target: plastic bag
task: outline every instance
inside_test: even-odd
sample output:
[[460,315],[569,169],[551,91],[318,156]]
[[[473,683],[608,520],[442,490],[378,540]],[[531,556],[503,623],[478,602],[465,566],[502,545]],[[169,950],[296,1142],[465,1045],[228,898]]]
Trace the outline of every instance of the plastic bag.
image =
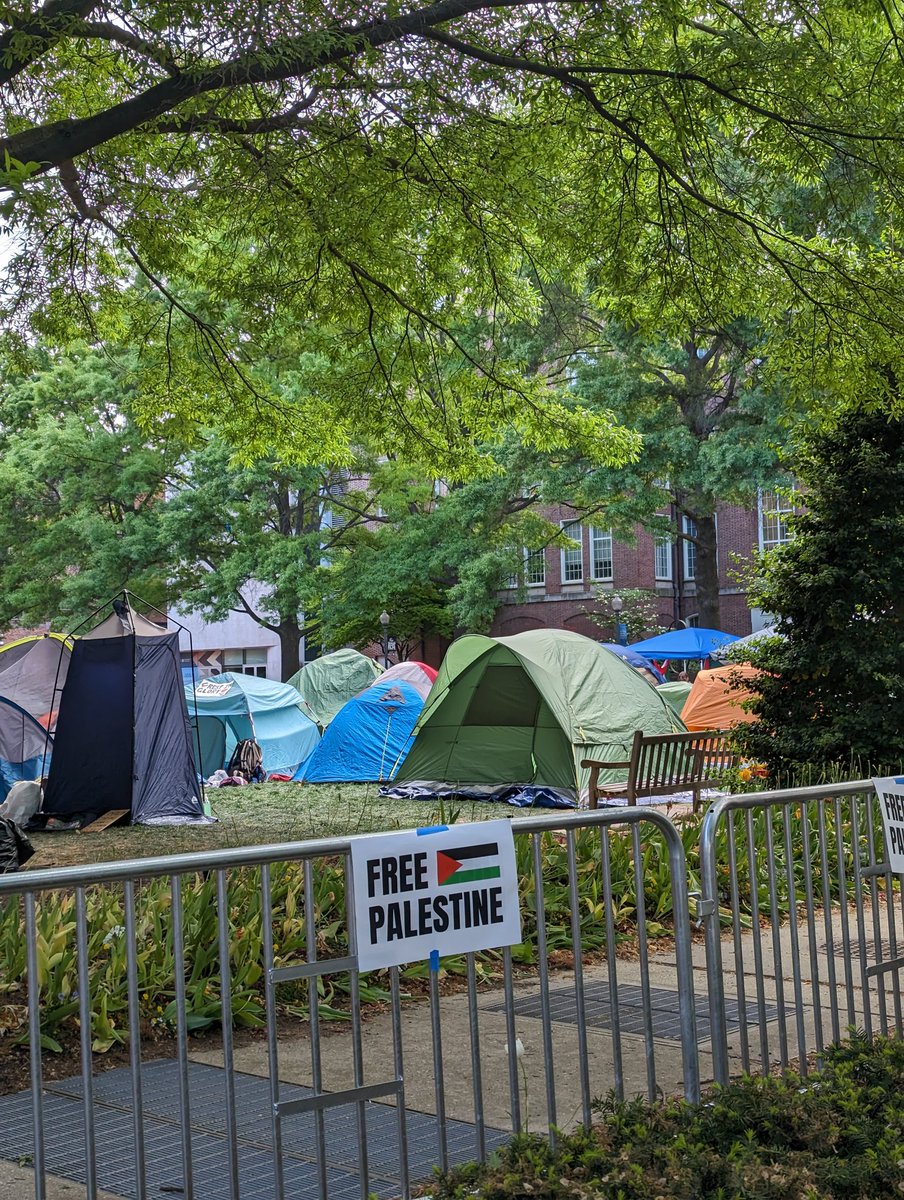
[[28,822],[40,809],[43,796],[40,784],[36,781],[20,780],[11,786],[6,798],[0,805],[0,818],[6,818],[24,828]]
[[0,818],[0,873],[7,873],[18,871],[21,865],[34,855],[35,851],[30,841],[16,823],[7,818]]

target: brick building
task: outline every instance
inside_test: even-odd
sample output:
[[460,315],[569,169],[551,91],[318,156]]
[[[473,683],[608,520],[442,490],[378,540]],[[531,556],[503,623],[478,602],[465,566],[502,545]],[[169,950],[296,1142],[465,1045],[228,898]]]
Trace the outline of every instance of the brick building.
[[[597,595],[601,591],[617,595],[620,590],[643,589],[655,595],[661,626],[674,627],[680,621],[697,624],[694,543],[684,540],[655,537],[638,526],[631,541],[614,539],[609,529],[600,525],[582,524],[568,505],[545,510],[549,519],[558,523],[581,548],[551,547],[525,554],[524,583],[520,589],[516,581],[500,595],[500,605],[490,633],[501,637],[536,627],[567,628],[598,639],[608,635],[587,616],[587,610],[606,612]],[[717,510],[717,535],[722,630],[743,636],[767,623],[759,609],[749,607],[741,578],[757,551],[777,545],[788,539],[787,517],[794,508],[787,494],[761,492],[755,510],[725,504]],[[687,533],[696,531],[685,524]]]

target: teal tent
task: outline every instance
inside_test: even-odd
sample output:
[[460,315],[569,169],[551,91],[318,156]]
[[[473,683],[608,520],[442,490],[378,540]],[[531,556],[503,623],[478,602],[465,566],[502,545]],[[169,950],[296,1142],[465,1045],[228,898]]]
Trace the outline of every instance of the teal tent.
[[653,686],[625,661],[589,639],[567,630],[539,629],[497,639],[466,634],[450,646],[415,730],[415,740],[395,779],[465,784],[527,784],[579,790],[587,780],[579,762],[586,757],[610,761],[627,759],[635,730],[656,734],[685,730],[681,720]]
[[237,743],[244,739],[255,739],[261,747],[265,772],[292,775],[315,748],[320,736],[317,726],[301,709],[297,691],[288,684],[239,673],[225,673],[202,679],[193,689],[190,683],[185,687],[189,716],[197,728],[200,745],[200,770],[205,778],[225,767]]

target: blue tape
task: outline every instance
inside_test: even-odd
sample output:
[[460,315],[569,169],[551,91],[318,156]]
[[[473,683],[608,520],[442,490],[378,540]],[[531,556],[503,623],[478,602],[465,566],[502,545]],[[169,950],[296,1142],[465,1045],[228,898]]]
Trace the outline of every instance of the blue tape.
[[417,835],[419,836],[448,831],[448,825],[434,825],[436,826],[418,828],[416,831]]
[[439,968],[439,950],[431,950],[429,957],[429,968],[431,972],[438,972]]

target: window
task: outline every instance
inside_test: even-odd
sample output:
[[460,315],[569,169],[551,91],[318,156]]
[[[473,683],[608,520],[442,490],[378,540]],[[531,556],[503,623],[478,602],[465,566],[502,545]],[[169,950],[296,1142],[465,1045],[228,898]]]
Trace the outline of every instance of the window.
[[264,646],[260,648],[236,649],[223,651],[223,672],[242,673],[266,678],[267,662],[267,650]]
[[[697,548],[695,543],[682,538],[684,576],[686,580],[694,580],[697,556]],[[682,522],[683,532],[690,537],[697,537],[697,527],[694,519],[684,516]]]
[[794,500],[794,487],[784,491],[769,490],[761,490],[759,494],[760,536],[761,549],[766,550],[787,543],[792,536],[788,524],[788,517],[795,511]]
[[583,578],[583,553],[582,528],[579,522],[562,522],[561,528],[564,535],[576,542],[577,546],[563,549],[561,553],[562,559],[562,583],[582,582]]
[[669,537],[661,536],[654,539],[654,574],[656,580],[673,580],[673,540]]
[[533,550],[525,550],[525,581],[528,586],[541,586],[545,584],[546,561],[544,548]]
[[611,581],[613,577],[613,545],[611,529],[602,529],[590,527],[591,579],[595,581]]

